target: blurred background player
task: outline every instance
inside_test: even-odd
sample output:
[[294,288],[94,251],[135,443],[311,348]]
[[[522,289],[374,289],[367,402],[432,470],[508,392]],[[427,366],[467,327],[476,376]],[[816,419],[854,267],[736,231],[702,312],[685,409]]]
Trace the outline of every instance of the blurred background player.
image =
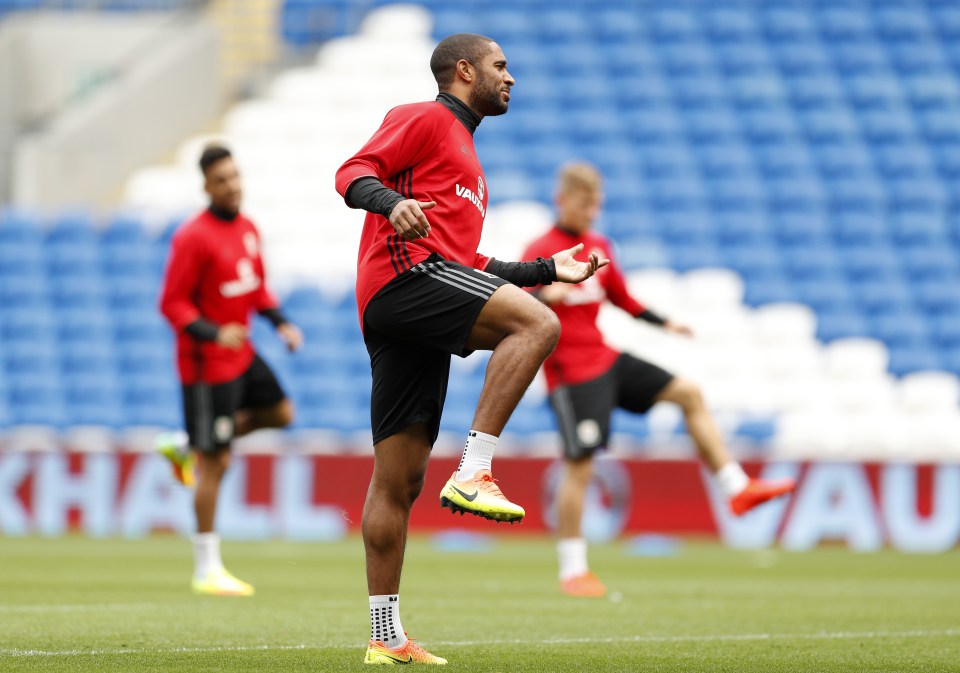
[[283,428],[293,421],[293,407],[270,368],[255,351],[249,339],[250,311],[257,311],[273,323],[278,334],[292,352],[302,347],[302,332],[285,318],[267,287],[258,231],[252,222],[240,213],[242,186],[238,169],[228,148],[211,145],[204,150],[199,162],[211,204],[207,209],[182,225],[174,236],[161,298],[161,311],[177,333],[178,370],[182,381],[183,405],[188,444],[175,434],[158,436],[158,449],[170,460],[179,479],[189,486],[193,483],[192,456],[196,454],[195,512],[197,528],[194,540],[195,568],[192,585],[195,593],[252,596],[255,588],[231,575],[221,562],[219,537],[214,531],[219,486],[229,465],[232,439],[262,428]]
[[[636,413],[646,413],[656,402],[667,401],[680,405],[693,442],[735,514],[740,515],[773,498],[789,493],[796,487],[792,479],[766,481],[749,478],[738,463],[732,459],[696,383],[674,375],[647,361],[616,351],[605,344],[597,320],[602,303],[607,300],[635,317],[679,335],[692,336],[691,328],[658,315],[631,297],[619,266],[613,261],[590,279],[577,286],[558,284],[539,288],[534,292],[558,315],[562,328],[559,344],[543,365],[551,402],[561,433],[567,470],[558,490],[558,552],[562,590],[571,595],[602,596],[607,590],[588,568],[586,542],[580,531],[585,494],[593,473],[593,455],[608,444],[611,412],[617,407]],[[528,245],[523,259],[533,259],[549,250],[583,246],[583,255],[592,254],[612,259],[610,241],[592,230],[603,205],[602,177],[597,169],[588,163],[571,163],[560,169],[556,195],[557,225]]]
[[436,101],[399,106],[390,111],[378,131],[337,173],[336,187],[349,206],[367,210],[358,258],[357,301],[373,375],[371,406],[375,462],[362,519],[370,600],[371,635],[365,663],[447,663],[406,638],[400,621],[398,593],[410,510],[421,490],[431,449],[437,439],[452,354],[464,356],[477,349],[492,350],[481,395],[459,467],[439,494],[442,507],[500,521],[519,521],[525,510],[506,499],[492,479],[491,463],[500,433],[560,334],[555,316],[517,286],[584,281],[606,262],[591,254],[582,262],[574,262],[572,249],[526,262],[503,263],[477,253],[488,201],[482,170],[474,149],[473,134],[483,117],[505,114],[514,82],[501,49],[490,37],[457,33],[442,40],[433,51],[430,66],[440,91]]

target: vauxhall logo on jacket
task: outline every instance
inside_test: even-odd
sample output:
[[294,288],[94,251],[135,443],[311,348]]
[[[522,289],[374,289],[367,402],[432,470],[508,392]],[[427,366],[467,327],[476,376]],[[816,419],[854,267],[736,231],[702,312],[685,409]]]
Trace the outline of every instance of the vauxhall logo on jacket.
[[478,177],[478,182],[477,191],[474,192],[468,188],[462,187],[458,182],[455,186],[457,196],[464,198],[473,203],[477,208],[481,215],[485,217],[485,209],[483,205],[483,201],[485,190],[485,186],[482,177]]

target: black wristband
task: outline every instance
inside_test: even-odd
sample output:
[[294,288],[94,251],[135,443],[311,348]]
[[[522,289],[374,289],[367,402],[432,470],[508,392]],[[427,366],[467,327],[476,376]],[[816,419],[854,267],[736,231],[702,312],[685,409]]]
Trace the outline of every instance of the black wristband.
[[653,311],[649,309],[646,309],[635,316],[638,319],[653,324],[661,326],[666,324],[666,319]]
[[289,321],[278,306],[259,311],[259,314],[270,321],[275,328]]
[[219,326],[213,322],[203,318],[199,318],[187,325],[184,329],[186,333],[195,338],[202,341],[216,341],[219,330]]
[[485,270],[521,287],[529,287],[539,285],[548,285],[557,279],[555,262],[552,258],[546,259],[541,257],[533,261],[521,262],[502,262],[493,258],[489,261]]

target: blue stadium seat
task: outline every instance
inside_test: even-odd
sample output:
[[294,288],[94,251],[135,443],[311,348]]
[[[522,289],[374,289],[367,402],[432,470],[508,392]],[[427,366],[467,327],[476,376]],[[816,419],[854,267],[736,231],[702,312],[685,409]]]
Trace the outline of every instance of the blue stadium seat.
[[764,35],[771,45],[792,45],[798,43],[802,45],[815,44],[817,29],[808,10],[803,7],[770,3],[770,5],[763,4],[757,5]]
[[43,379],[32,379],[11,384],[8,398],[9,420],[11,425],[41,425],[62,428],[67,424],[67,416],[65,412],[61,390],[55,382]]
[[726,109],[713,109],[693,110],[684,115],[683,121],[688,140],[699,152],[701,148],[715,146],[719,144],[724,146],[738,144],[740,137],[740,124],[732,112]]
[[937,353],[926,347],[903,346],[890,349],[890,356],[889,371],[896,376],[901,376],[919,371],[936,370],[941,368],[941,360]]
[[44,277],[38,277],[14,275],[14,276],[3,277],[0,283],[0,305],[5,309],[50,307],[51,303],[51,293]]
[[901,105],[904,98],[904,92],[898,80],[885,76],[874,74],[861,74],[853,76],[846,81],[845,86],[850,100],[858,111],[881,109],[888,109]]
[[748,43],[759,38],[760,29],[752,11],[747,7],[717,6],[709,8],[704,12],[702,21],[707,35],[713,42],[722,44],[727,43],[739,44]]
[[64,244],[86,247],[97,242],[98,234],[95,222],[91,214],[85,211],[66,211],[61,213],[48,231],[45,239],[48,246],[58,246]]
[[824,178],[832,180],[839,178],[860,178],[874,175],[872,154],[858,141],[845,144],[818,148],[815,155],[817,164]]
[[856,303],[866,314],[876,315],[902,314],[912,306],[912,295],[907,284],[900,279],[887,279],[885,280],[865,280],[851,285]]
[[710,73],[714,66],[714,58],[713,53],[705,43],[694,43],[680,42],[673,44],[662,44],[655,50],[661,63],[664,74],[669,76],[671,80],[680,77],[699,78]]
[[10,382],[37,380],[58,381],[60,375],[58,346],[52,339],[42,340],[32,340],[25,341],[8,341],[4,343],[2,351],[7,377]]
[[934,37],[932,26],[926,15],[923,6],[913,7],[896,6],[878,7],[872,12],[873,26],[875,33],[885,42],[902,41],[908,41],[912,43],[927,40]]
[[599,6],[587,15],[592,22],[592,26],[597,44],[602,46],[611,44],[627,46],[631,48],[636,48],[638,38],[646,35],[647,26],[640,13],[633,11],[629,7]]
[[850,280],[855,282],[866,281],[890,280],[901,277],[901,265],[899,257],[889,245],[868,246],[860,245],[854,245],[843,250],[841,258],[845,272]]
[[845,247],[885,245],[889,243],[889,236],[878,208],[877,212],[844,212],[836,213],[831,221],[833,235],[838,244]]
[[[960,353],[960,314],[949,314],[939,316],[930,321],[931,325],[931,336],[936,345],[943,351],[953,350]],[[960,365],[960,359],[956,362]]]
[[53,278],[53,285],[50,295],[53,304],[58,310],[72,308],[76,309],[101,310],[107,306],[107,288],[98,275],[78,275],[76,276],[58,276]]
[[771,215],[771,226],[780,244],[788,255],[790,249],[796,246],[817,245],[830,245],[830,225],[820,208],[812,208],[806,212],[794,210]]
[[827,343],[836,339],[867,336],[869,332],[869,325],[867,319],[858,312],[845,309],[820,312],[817,317],[817,327],[816,338]]
[[[582,13],[574,10],[559,8],[554,8],[549,11],[541,12],[535,21],[531,18],[534,28],[546,42],[562,42],[569,45],[573,42],[580,41],[585,45],[585,51],[589,52],[588,59],[596,58],[596,52],[589,47],[593,44],[587,40],[589,33],[589,26],[583,17]],[[565,49],[555,52],[559,55],[568,51]],[[503,24],[496,23],[498,28]]]
[[648,19],[651,29],[651,36],[657,41],[663,43],[684,43],[695,42],[700,39],[700,27],[696,12],[686,8],[680,8],[668,6],[654,6],[648,14]]
[[960,314],[960,286],[954,283],[944,283],[941,279],[914,282],[911,287],[916,304],[923,310],[932,315],[955,315]]
[[830,312],[851,311],[855,306],[853,295],[847,285],[838,283],[836,278],[824,280],[814,278],[809,280],[793,282],[793,286],[796,293],[797,300],[810,306],[819,314]]
[[55,338],[57,327],[57,316],[51,311],[42,306],[35,307],[29,306],[21,306],[19,307],[7,307],[0,315],[0,342],[7,341],[31,342],[38,341],[48,341]]
[[904,268],[908,278],[913,281],[938,280],[945,282],[957,282],[957,276],[959,269],[957,252],[952,246],[932,244],[933,245],[921,245],[907,248],[901,252]]
[[883,341],[890,349],[899,348],[930,349],[931,336],[924,316],[911,311],[874,316],[870,321],[870,336]]
[[789,41],[782,44],[775,42],[769,43],[773,50],[773,56],[783,73],[789,77],[821,75],[832,72],[832,63],[825,49],[817,42],[798,41],[800,42]]
[[746,285],[744,303],[750,306],[759,306],[767,304],[798,301],[798,294],[793,283],[783,278],[779,279],[766,279],[760,283],[751,283]]
[[61,370],[65,381],[70,381],[71,377],[93,377],[105,379],[112,379],[116,374],[118,361],[115,350],[110,342],[67,342],[59,345],[60,362]]
[[842,263],[841,256],[835,252],[832,247],[816,246],[793,246],[783,260],[783,266],[789,278],[793,280],[802,281],[817,279],[835,279],[839,282],[844,282],[840,279]]

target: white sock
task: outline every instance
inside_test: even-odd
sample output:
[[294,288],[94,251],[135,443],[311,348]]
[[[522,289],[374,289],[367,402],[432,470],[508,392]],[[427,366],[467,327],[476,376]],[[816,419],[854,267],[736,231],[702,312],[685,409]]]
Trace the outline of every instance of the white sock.
[[738,463],[732,461],[725,465],[714,475],[717,483],[721,490],[728,499],[734,497],[745,489],[749,482],[749,478]]
[[492,459],[499,437],[471,430],[468,436],[456,477],[456,481],[465,481],[475,478],[476,472],[484,470],[491,471]]
[[557,541],[557,549],[559,561],[559,579],[563,581],[584,574],[588,572],[587,555],[587,541],[583,538],[565,538]]
[[369,599],[371,631],[371,640],[383,642],[389,648],[400,648],[408,641],[401,624],[399,612],[399,595],[370,595]]
[[211,572],[222,570],[223,566],[220,553],[220,540],[218,534],[212,532],[208,533],[199,533],[194,535],[193,540],[195,564],[195,577],[199,579],[203,579]]

